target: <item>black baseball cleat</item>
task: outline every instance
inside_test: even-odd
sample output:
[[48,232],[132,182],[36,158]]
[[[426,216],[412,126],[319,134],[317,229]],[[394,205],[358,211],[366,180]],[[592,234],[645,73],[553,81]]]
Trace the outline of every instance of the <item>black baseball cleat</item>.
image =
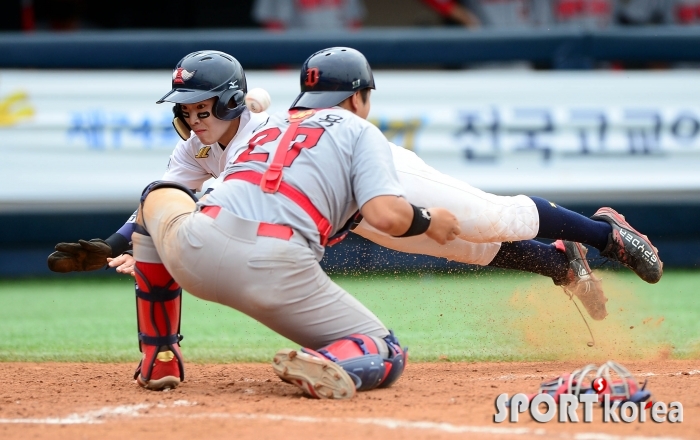
[[657,283],[663,275],[663,264],[658,255],[658,250],[651,243],[646,235],[642,235],[628,224],[623,215],[608,207],[602,207],[590,218],[610,223],[613,232],[609,235],[607,247],[601,252],[602,256],[621,263],[635,272],[640,278],[649,283]]
[[561,240],[557,240],[554,244],[556,248],[566,254],[569,264],[568,272],[565,280],[559,282],[555,281],[555,284],[560,285],[570,297],[574,295],[578,298],[584,306],[590,317],[595,320],[602,320],[607,316],[606,303],[608,301],[603,292],[601,280],[594,275],[586,259],[587,248],[579,243]]

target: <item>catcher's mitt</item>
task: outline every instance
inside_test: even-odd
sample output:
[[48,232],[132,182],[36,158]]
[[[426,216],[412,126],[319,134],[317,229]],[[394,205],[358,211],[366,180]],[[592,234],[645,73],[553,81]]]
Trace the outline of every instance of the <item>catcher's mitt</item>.
[[49,255],[47,262],[50,270],[62,273],[97,270],[103,267],[107,264],[107,258],[112,256],[112,250],[110,245],[101,239],[93,239],[86,241],[81,239],[78,243],[60,243],[55,246],[56,251]]

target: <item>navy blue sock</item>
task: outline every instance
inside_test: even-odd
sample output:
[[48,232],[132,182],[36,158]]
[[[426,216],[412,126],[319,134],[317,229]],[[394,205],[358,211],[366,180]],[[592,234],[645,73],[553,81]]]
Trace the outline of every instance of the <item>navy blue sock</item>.
[[549,277],[558,285],[565,284],[569,267],[567,258],[565,253],[556,249],[555,246],[546,244],[533,240],[524,240],[526,241],[503,242],[499,251],[488,266],[509,269],[521,270]]
[[537,208],[539,215],[540,224],[537,237],[551,239],[555,240],[560,239],[587,244],[596,248],[601,252],[607,245],[608,241],[608,237],[612,230],[611,226],[607,222],[594,220],[550,202],[542,198],[530,196]]

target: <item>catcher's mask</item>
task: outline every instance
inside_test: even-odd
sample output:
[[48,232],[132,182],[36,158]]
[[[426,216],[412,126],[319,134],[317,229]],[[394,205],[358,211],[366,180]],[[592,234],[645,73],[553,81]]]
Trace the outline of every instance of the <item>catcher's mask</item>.
[[[538,393],[528,395],[528,401],[532,400],[538,394],[543,393],[550,394],[558,404],[560,394],[571,394],[575,395],[597,393],[601,395],[610,394],[609,401],[619,401],[623,402],[630,401],[637,403],[647,401],[651,396],[651,392],[646,390],[647,380],[640,386],[630,372],[624,367],[618,363],[610,360],[599,367],[593,364],[589,364],[580,369],[575,370],[569,374],[565,374],[555,379],[541,384]],[[595,390],[593,384],[597,378],[605,378],[605,388],[601,390]],[[603,405],[602,399],[599,404]]]

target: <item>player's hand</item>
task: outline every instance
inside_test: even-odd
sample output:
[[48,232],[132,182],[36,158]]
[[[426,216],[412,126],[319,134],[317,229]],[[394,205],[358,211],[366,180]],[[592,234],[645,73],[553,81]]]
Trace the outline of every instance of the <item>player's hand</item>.
[[127,274],[133,276],[135,276],[134,268],[135,264],[135,260],[132,255],[126,253],[114,258],[109,258],[107,259],[109,267],[114,267],[118,273]]
[[429,237],[440,244],[444,244],[448,241],[454,240],[461,232],[458,220],[451,212],[444,208],[430,208],[426,211],[430,212],[431,218],[429,229],[424,233]]
[[81,239],[78,243],[60,243],[55,246],[55,252],[49,255],[47,263],[50,270],[62,273],[98,270],[107,264],[107,258],[112,256],[112,251],[111,246],[101,239],[93,239],[86,241]]

